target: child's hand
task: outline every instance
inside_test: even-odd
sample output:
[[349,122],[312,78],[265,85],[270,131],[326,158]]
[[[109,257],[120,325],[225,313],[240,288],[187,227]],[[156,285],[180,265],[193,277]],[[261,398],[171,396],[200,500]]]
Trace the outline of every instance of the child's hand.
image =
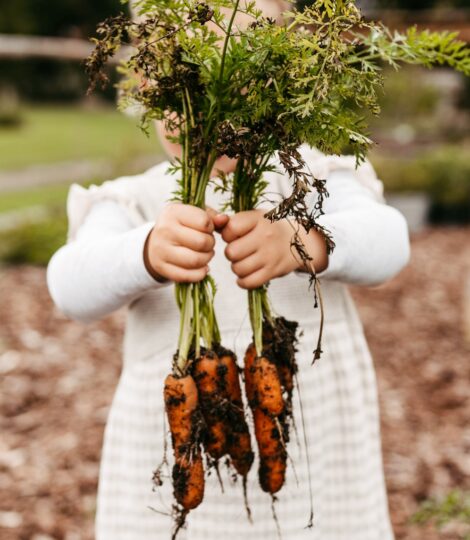
[[[290,246],[294,230],[287,220],[272,223],[264,217],[265,211],[261,210],[253,210],[253,211],[241,212],[231,217],[228,223],[222,230],[222,237],[227,243],[225,254],[232,264],[232,269],[238,278],[237,282],[240,287],[247,289],[253,289],[261,286],[274,278],[283,276],[295,270],[302,270],[303,266],[298,256],[294,256]],[[313,257],[316,270],[319,272],[325,269],[327,265],[327,256],[325,243],[323,237],[314,230],[308,235],[303,231],[299,233],[309,253]]]
[[192,206],[180,204],[169,204],[164,209],[148,237],[144,250],[144,261],[149,272],[159,281],[169,280],[180,283],[187,282],[199,282],[206,276],[209,270],[208,264],[214,255],[214,230],[224,226],[228,220],[228,216],[218,215],[211,210],[206,211]]

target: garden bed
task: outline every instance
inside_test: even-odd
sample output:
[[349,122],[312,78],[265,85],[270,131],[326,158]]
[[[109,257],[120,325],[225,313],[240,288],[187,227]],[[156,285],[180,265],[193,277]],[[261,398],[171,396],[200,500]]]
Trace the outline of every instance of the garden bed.
[[[99,323],[87,326],[69,322],[53,308],[45,286],[45,270],[33,267],[19,267],[0,270],[0,429],[0,535],[3,540],[92,540],[99,457],[105,420],[120,369],[121,341],[124,313],[120,312]],[[457,540],[463,538],[454,532],[437,532],[431,527],[424,529],[407,523],[421,501],[433,496],[443,494],[454,488],[470,489],[470,440],[467,433],[470,420],[470,400],[468,391],[470,346],[463,341],[463,285],[470,276],[470,229],[450,229],[427,230],[414,238],[412,264],[397,279],[378,289],[354,289],[377,366],[382,414],[386,474],[393,520],[398,540]]]

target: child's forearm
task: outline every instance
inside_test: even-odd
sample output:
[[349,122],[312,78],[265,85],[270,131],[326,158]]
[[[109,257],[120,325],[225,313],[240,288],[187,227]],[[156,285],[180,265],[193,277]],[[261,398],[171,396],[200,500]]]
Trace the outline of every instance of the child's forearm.
[[101,318],[122,307],[149,290],[163,285],[156,282],[146,269],[143,258],[143,247],[153,224],[149,223],[136,228],[130,223],[125,211],[115,202],[101,202],[92,209],[80,229],[77,239],[61,248],[49,262],[47,277],[50,293],[58,308],[68,317],[85,322],[90,322]]
[[355,284],[376,285],[384,282],[393,277],[408,263],[410,252],[408,229],[404,217],[395,209],[377,201],[369,190],[355,180],[353,174],[346,171],[337,171],[328,178],[327,185],[330,195],[325,204],[325,214],[318,221],[330,231],[337,246],[330,257],[328,267],[321,277]]

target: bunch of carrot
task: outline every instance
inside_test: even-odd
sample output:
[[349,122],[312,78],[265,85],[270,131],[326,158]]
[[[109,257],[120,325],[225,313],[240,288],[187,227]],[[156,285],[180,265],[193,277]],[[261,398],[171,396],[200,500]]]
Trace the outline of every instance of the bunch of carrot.
[[172,474],[175,498],[185,513],[193,509],[202,502],[204,491],[204,471],[202,459],[201,443],[204,447],[205,451],[216,463],[222,456],[228,455],[237,473],[246,479],[253,460],[249,430],[245,418],[239,376],[239,371],[234,354],[218,346],[215,351],[203,351],[192,363],[187,373],[181,377],[171,374],[165,379],[164,393],[165,405],[168,417],[175,460]]

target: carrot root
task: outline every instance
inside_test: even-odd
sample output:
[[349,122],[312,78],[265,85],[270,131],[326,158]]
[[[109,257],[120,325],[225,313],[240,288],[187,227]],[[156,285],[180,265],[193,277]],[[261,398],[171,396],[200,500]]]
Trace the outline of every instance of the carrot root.
[[172,475],[175,498],[185,511],[193,510],[202,502],[204,495],[204,473],[198,433],[199,429],[198,393],[194,379],[188,375],[184,377],[178,378],[170,374],[165,380],[164,393],[165,406],[169,423],[175,460]]
[[259,479],[263,491],[273,494],[278,492],[282,487],[285,481],[285,477],[287,462],[287,453],[275,418],[273,418],[260,409],[255,409],[254,413],[256,440],[257,438],[260,456]]
[[220,360],[216,354],[208,352],[196,360],[193,366],[193,374],[199,393],[201,411],[204,417],[207,427],[206,436],[204,444],[206,450],[209,455],[216,460],[220,459],[226,452],[226,432],[224,419],[225,413],[225,408],[221,400],[219,389],[219,372]]

